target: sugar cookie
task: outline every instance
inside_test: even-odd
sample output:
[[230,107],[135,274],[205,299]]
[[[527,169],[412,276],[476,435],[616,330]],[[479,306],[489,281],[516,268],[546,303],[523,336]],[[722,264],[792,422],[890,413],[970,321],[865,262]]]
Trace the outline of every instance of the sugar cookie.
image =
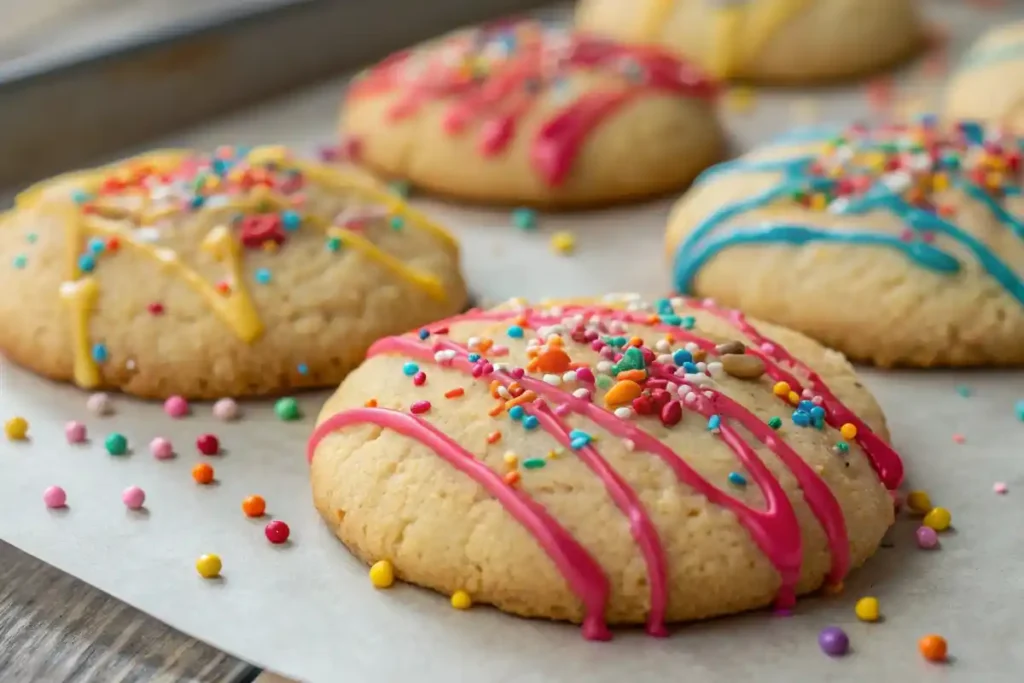
[[[673,299],[646,306],[636,296],[621,296],[532,307],[520,302],[439,322],[423,334],[381,339],[323,408],[308,449],[315,506],[340,539],[368,565],[385,559],[404,580],[521,615],[582,622],[587,638],[608,638],[607,624],[645,623],[651,634],[664,634],[666,623],[721,615],[771,604],[788,609],[797,595],[838,581],[874,553],[895,515],[889,491],[902,480],[901,460],[888,444],[882,412],[843,358],[796,333],[754,321],[705,301]],[[426,373],[426,382],[413,382],[409,370]]]
[[341,126],[352,150],[363,164],[385,175],[402,177],[429,190],[457,198],[488,203],[541,206],[553,208],[614,203],[662,193],[684,186],[703,169],[721,158],[726,145],[711,102],[716,88],[699,72],[659,49],[629,46],[578,36],[534,22],[514,22],[461,31],[389,58],[358,77],[351,86],[342,112]]
[[883,69],[911,56],[925,44],[925,30],[913,0],[581,0],[576,13],[577,29],[621,40],[667,46],[704,66],[718,78],[773,82],[818,82],[859,75]]
[[885,366],[974,366],[1024,363],[1024,200],[1021,196],[1021,142],[967,122],[946,129],[928,117],[907,126],[868,129],[857,127],[816,139],[803,133],[712,169],[678,202],[670,218],[667,237],[678,291],[714,297],[723,303],[802,332],[855,358]]
[[976,42],[956,69],[946,89],[944,111],[949,120],[968,119],[1006,126],[1019,134],[1024,134],[1024,21],[992,29]]
[[267,147],[248,151],[222,147],[211,156],[187,151],[160,151],[99,169],[70,174],[37,185],[18,196],[15,208],[0,218],[0,288],[10,295],[0,298],[0,349],[11,359],[39,373],[89,389],[111,388],[146,397],[212,398],[228,395],[258,395],[336,383],[357,363],[373,340],[461,310],[467,298],[459,270],[457,245],[451,236],[365,176],[293,158],[284,149]]

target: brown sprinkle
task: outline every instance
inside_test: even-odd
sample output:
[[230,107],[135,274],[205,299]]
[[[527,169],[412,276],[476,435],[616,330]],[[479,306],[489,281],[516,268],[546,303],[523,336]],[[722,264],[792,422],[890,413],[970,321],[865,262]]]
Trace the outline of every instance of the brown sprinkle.
[[760,378],[765,372],[765,367],[760,358],[752,355],[727,354],[722,356],[721,360],[723,368],[728,375],[742,379],[752,380]]
[[729,354],[736,354],[740,355],[744,354],[746,349],[745,345],[741,342],[734,340],[717,345],[715,349],[717,355],[722,356]]

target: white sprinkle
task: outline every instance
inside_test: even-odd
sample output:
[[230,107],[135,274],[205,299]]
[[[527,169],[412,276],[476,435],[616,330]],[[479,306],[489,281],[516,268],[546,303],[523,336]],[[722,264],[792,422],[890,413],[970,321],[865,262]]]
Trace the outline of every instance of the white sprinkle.
[[722,376],[723,370],[723,366],[721,362],[714,361],[706,364],[706,371],[713,377],[718,377]]
[[541,342],[536,338],[532,338],[527,341],[527,348],[536,348],[540,346]]
[[172,263],[176,261],[177,257],[176,253],[172,250],[168,249],[156,249],[154,252],[157,258],[162,261],[166,263]]
[[709,376],[702,373],[692,373],[688,374],[685,374],[684,379],[694,385],[699,386],[711,385],[714,384],[714,380]]
[[695,364],[700,372],[706,372],[707,370],[707,364],[702,361]]
[[597,363],[595,368],[597,372],[604,374],[610,374],[613,366],[612,362],[606,360],[602,360]]
[[149,227],[145,227],[137,229],[133,232],[133,236],[138,240],[142,242],[154,242],[160,239],[160,231],[155,228]]
[[655,344],[655,350],[661,353],[666,353],[671,351],[671,345],[666,339],[660,339]]
[[657,356],[656,361],[662,364],[670,364],[673,362],[673,358],[671,354],[664,354]]
[[125,363],[125,367],[129,370],[134,370],[136,367],[136,363],[134,359],[128,359]]
[[496,372],[505,372],[510,369],[510,365],[507,363],[494,363],[492,364]]
[[590,391],[585,388],[579,388],[572,392],[573,396],[580,399],[590,399]]
[[570,370],[562,375],[562,382],[569,383],[576,382],[578,379],[576,371]]
[[632,452],[635,450],[635,443],[630,439],[627,438],[622,440],[623,445],[627,451]]
[[553,386],[560,386],[562,383],[562,377],[556,374],[545,374],[542,379],[546,383]]
[[470,337],[467,342],[467,347],[471,349],[476,349],[479,345],[481,341],[479,337]]
[[686,343],[684,348],[692,354],[700,350],[699,345],[693,342]]
[[512,397],[510,393],[507,388],[503,386],[499,386],[497,389],[497,393],[502,397],[506,399],[511,399]]
[[617,418],[621,419],[630,419],[633,415],[633,410],[628,407],[620,407],[615,409],[614,413]]
[[714,393],[710,391],[705,391],[704,394],[706,398],[713,399],[714,397]]
[[805,388],[802,392],[802,398],[810,400],[813,396],[813,392],[808,388]]
[[689,404],[694,403],[697,399],[697,395],[694,391],[688,390],[683,397],[684,403]]

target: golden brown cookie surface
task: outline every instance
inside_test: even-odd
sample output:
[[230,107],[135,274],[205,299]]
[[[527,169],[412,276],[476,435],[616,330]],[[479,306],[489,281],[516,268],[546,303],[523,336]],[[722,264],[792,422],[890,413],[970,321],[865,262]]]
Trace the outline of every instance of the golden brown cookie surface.
[[970,119],[1005,126],[1019,134],[1024,134],[1024,21],[991,29],[973,45],[949,81],[945,95],[945,114],[949,120]]

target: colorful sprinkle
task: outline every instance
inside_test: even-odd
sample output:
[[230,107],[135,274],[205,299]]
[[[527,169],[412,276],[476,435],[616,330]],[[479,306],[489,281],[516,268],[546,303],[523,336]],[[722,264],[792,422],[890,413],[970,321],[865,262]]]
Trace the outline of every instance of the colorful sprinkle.
[[202,485],[207,485],[212,483],[215,478],[214,468],[207,463],[198,463],[192,468],[191,473],[195,482]]
[[292,421],[300,419],[301,413],[297,400],[291,397],[285,397],[278,399],[275,403],[274,410],[277,417],[283,421]]
[[450,601],[453,608],[462,610],[469,609],[473,603],[470,595],[465,590],[457,590],[451,597]]
[[874,597],[866,597],[859,599],[855,606],[855,614],[859,620],[867,622],[877,622],[880,616],[880,609],[878,599]]
[[290,528],[285,522],[278,520],[273,520],[266,525],[264,531],[267,540],[276,545],[284,543],[288,541],[290,534]]
[[523,230],[531,230],[537,228],[537,214],[533,209],[523,207],[512,210],[512,221],[514,226]]
[[105,344],[101,343],[95,343],[92,348],[92,359],[98,363],[103,363],[107,361],[109,357],[109,353]]
[[168,439],[161,437],[156,437],[149,443],[149,451],[154,458],[161,460],[165,460],[173,457],[174,453],[172,444]]
[[250,495],[243,500],[241,507],[245,516],[252,518],[257,518],[261,517],[265,514],[266,504],[265,499],[258,495]]
[[996,482],[993,486],[993,490],[996,494],[1003,495],[1008,492],[1008,487],[1006,483],[1002,482]]
[[951,514],[947,509],[940,507],[935,507],[924,516],[923,522],[924,526],[933,529],[938,532],[947,530],[951,525]]
[[18,255],[14,257],[12,263],[15,269],[24,269],[27,265],[27,257],[24,255]]
[[270,269],[265,268],[260,268],[255,271],[255,278],[258,284],[269,284],[272,278]]
[[181,418],[187,416],[190,412],[190,407],[187,400],[181,396],[174,395],[166,399],[163,406],[165,413],[172,418]]
[[87,437],[87,431],[86,427],[83,423],[76,421],[71,421],[65,424],[65,437],[69,444],[77,444],[85,442]]
[[539,420],[536,416],[532,415],[528,415],[523,418],[522,423],[523,427],[527,430],[532,430],[536,429],[539,425]]
[[416,363],[412,362],[406,362],[403,366],[403,374],[409,377],[413,376],[420,371],[419,367]]
[[847,441],[855,439],[858,433],[856,426],[850,423],[846,423],[841,426],[840,431],[841,437]]
[[108,435],[105,439],[105,448],[110,455],[118,456],[126,454],[128,450],[128,443],[127,439],[124,435],[115,432]]
[[215,435],[207,433],[200,436],[196,439],[196,447],[199,452],[204,455],[209,456],[217,455],[220,451],[220,446],[218,438]]
[[921,526],[916,531],[916,538],[918,546],[924,549],[934,549],[939,545],[939,541],[937,533],[934,529],[926,526]]
[[745,487],[747,484],[747,479],[741,474],[737,472],[730,472],[728,476],[729,482],[735,486],[741,487]]
[[546,458],[530,458],[522,462],[522,466],[527,469],[538,469],[542,468],[546,466]]
[[122,501],[127,508],[131,510],[138,510],[143,507],[146,499],[146,494],[139,486],[131,486],[122,491]]
[[952,439],[956,444],[961,444],[965,443],[966,439],[964,435],[958,433],[952,434]]
[[238,418],[239,414],[239,408],[237,402],[233,399],[229,397],[219,399],[213,406],[212,411],[215,418],[222,421],[232,421]]
[[431,408],[431,403],[426,400],[421,400],[413,403],[410,408],[410,412],[417,415],[427,413]]
[[947,661],[948,655],[948,646],[947,642],[943,637],[933,634],[922,637],[918,642],[918,647],[920,652],[925,659],[931,662],[940,663]]
[[907,496],[906,501],[907,505],[911,511],[919,514],[924,515],[931,511],[933,507],[930,497],[926,491],[916,490],[910,492]]
[[555,253],[562,255],[569,255],[574,253],[576,241],[574,235],[568,232],[555,232],[551,237],[550,242],[550,246]]
[[968,398],[972,395],[972,390],[968,387],[960,385],[955,388],[955,390],[961,397]]
[[713,415],[708,418],[707,430],[711,431],[715,431],[720,429],[721,423],[721,417],[718,415]]
[[29,423],[24,417],[16,416],[6,421],[4,427],[5,436],[8,440],[17,441],[24,440],[28,437]]
[[465,393],[464,388],[459,387],[446,391],[444,395],[446,399],[452,399],[462,397]]
[[509,337],[517,339],[521,339],[524,335],[524,331],[522,327],[518,325],[512,325],[507,329],[507,333]]
[[219,577],[223,568],[221,558],[215,554],[204,554],[197,559],[195,566],[198,573],[205,579],[213,579]]
[[775,417],[770,418],[768,422],[768,426],[774,430],[777,430],[781,428],[783,423],[780,417],[775,416]]
[[824,629],[820,632],[818,639],[819,646],[825,654],[833,657],[837,657],[846,655],[849,649],[849,639],[847,635],[841,628],[832,626]]
[[57,509],[66,507],[67,496],[65,490],[58,486],[50,486],[45,489],[43,493],[43,501],[47,508]]

